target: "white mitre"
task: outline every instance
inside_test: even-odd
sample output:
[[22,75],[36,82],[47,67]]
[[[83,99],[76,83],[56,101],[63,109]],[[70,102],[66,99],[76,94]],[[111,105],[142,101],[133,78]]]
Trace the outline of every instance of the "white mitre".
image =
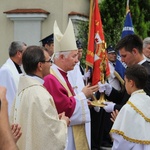
[[61,33],[56,21],[55,20],[54,27],[54,51],[55,53],[63,51],[66,51],[77,50],[77,48],[75,36],[74,32],[73,25],[70,19],[69,18],[69,22],[65,32],[64,35]]

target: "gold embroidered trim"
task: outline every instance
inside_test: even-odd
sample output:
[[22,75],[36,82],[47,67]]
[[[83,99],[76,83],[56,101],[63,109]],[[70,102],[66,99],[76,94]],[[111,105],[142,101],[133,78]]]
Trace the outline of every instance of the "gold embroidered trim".
[[87,53],[87,55],[91,55],[89,56],[94,57],[94,53],[92,51],[88,50]]
[[115,133],[122,136],[125,140],[135,143],[147,145],[150,144],[150,140],[139,140],[131,138],[125,135],[124,132],[112,129],[110,132],[111,133]]
[[[89,150],[89,147],[86,135],[85,128],[85,122],[84,124],[74,125],[72,127],[74,139],[76,150],[80,150],[83,146],[84,144],[84,148],[82,149]],[[71,97],[69,96],[73,96],[69,88],[66,83],[63,82],[59,77],[59,75],[58,77],[56,73],[51,67],[50,71],[52,75],[53,74],[59,81],[64,87],[68,92],[68,96]],[[85,114],[82,115],[83,123],[85,119]],[[81,102],[82,106],[84,104],[82,100],[82,104]],[[84,111],[85,113],[85,108],[82,112]],[[79,98],[79,95],[78,96]]]
[[63,86],[67,91],[68,92],[68,96],[71,97],[72,95],[72,94],[69,88],[66,83],[61,80],[60,78],[52,68],[50,68],[50,73],[55,76],[58,80]]
[[81,101],[82,109],[82,123],[84,123],[86,119],[85,112],[84,102],[83,101],[80,95],[77,94],[76,96],[80,101],[81,99],[80,103]]
[[150,118],[147,118],[135,105],[129,101],[127,103],[138,113],[148,122],[150,122]]

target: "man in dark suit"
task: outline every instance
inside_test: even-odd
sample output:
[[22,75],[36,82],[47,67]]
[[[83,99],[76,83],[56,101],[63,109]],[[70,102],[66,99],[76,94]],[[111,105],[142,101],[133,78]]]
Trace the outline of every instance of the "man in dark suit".
[[[117,50],[119,50],[122,62],[126,63],[127,66],[130,66],[135,64],[139,64],[145,67],[148,72],[148,74],[149,76],[145,87],[144,90],[147,94],[148,95],[150,95],[150,65],[146,60],[143,55],[142,51],[143,47],[143,43],[141,39],[137,35],[133,34],[135,35],[128,35],[124,37],[124,38],[119,41],[116,47]],[[126,91],[127,90],[119,91],[118,91],[113,88],[108,84],[105,84],[106,88],[105,93],[108,100],[113,102],[106,102],[107,105],[104,107],[105,111],[110,112],[111,112],[116,109],[119,110],[120,110],[123,105],[128,101],[129,97],[129,96]]]
[[[116,44],[116,49],[119,50],[122,61],[122,62],[126,63],[127,66],[132,66],[130,65],[138,64],[142,65],[147,69],[148,73],[148,79],[146,85],[144,89],[148,96],[149,94],[150,96],[150,65],[146,60],[143,55],[142,51],[143,47],[143,43],[141,39],[136,35],[135,34],[133,35],[128,35],[119,41],[117,45]],[[108,104],[104,107],[105,111],[110,113],[111,112],[117,109],[118,110],[120,110],[122,107],[128,100],[130,96],[131,95],[128,95],[125,89],[118,91],[111,86],[110,84],[106,83],[102,85],[100,85],[100,88],[105,86],[105,95],[107,100],[109,100],[109,101],[105,103]],[[99,140],[97,142],[97,144],[101,145],[104,129],[104,125],[105,119],[106,119],[104,115],[102,115],[102,110],[103,110],[102,108],[98,115],[96,119],[95,124],[97,124],[98,125],[94,127],[94,130],[97,131],[97,135],[99,138]],[[98,98],[100,93],[98,91],[97,96]]]

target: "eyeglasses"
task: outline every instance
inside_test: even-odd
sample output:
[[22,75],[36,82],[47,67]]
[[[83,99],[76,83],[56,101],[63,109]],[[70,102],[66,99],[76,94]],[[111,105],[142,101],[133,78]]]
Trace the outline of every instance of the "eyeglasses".
[[45,62],[49,63],[53,63],[53,61],[51,59],[50,57],[50,59],[46,61],[46,60],[40,62],[46,63]]
[[23,53],[23,50],[18,50],[18,52]]

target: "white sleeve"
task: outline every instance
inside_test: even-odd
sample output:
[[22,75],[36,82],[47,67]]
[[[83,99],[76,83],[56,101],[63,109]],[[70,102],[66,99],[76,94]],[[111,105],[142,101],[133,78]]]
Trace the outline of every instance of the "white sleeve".
[[74,97],[76,101],[76,104],[75,109],[73,113],[73,114],[70,119],[71,121],[70,125],[75,125],[85,123],[90,122],[90,113],[88,105],[87,100],[84,95],[83,93],[83,95],[81,94],[82,92],[80,94]]
[[126,140],[120,135],[113,133],[113,140],[114,138],[112,150],[130,150],[137,144],[133,143],[132,143]]
[[13,101],[15,97],[16,91],[17,90],[15,85],[14,81],[10,72],[4,69],[0,69],[0,76],[1,74],[0,81],[0,85],[5,87],[7,89],[6,93],[6,97],[8,102],[8,110],[10,114],[10,112]]

